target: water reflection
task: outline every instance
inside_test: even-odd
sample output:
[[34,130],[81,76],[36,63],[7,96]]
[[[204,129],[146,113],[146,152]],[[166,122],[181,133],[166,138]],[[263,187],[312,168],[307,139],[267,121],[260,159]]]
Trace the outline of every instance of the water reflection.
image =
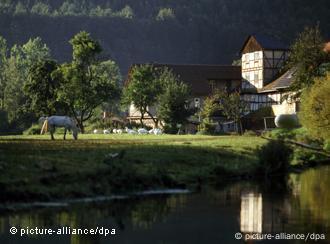
[[[298,175],[294,174],[288,176],[287,183],[283,185],[284,179],[269,183],[242,182],[228,186],[220,190],[210,189],[199,194],[138,197],[96,204],[75,204],[68,208],[46,209],[0,215],[0,244],[12,243],[29,244],[49,243],[82,244],[125,243],[209,243],[239,243],[234,237],[235,232],[254,233],[306,233],[311,232],[327,234],[329,240],[330,236],[330,167],[324,167],[310,170]],[[74,228],[93,228],[98,225],[110,229],[115,227],[118,233],[115,237],[93,236],[29,236],[23,238],[9,234],[9,229],[12,225],[18,228],[35,227],[59,228],[63,226]],[[320,241],[317,243],[329,243],[329,241]],[[289,242],[281,241],[281,243],[293,243]]]
[[241,232],[246,233],[262,233],[262,195],[263,194],[250,192],[251,193],[243,193],[241,197],[240,223],[240,228]]

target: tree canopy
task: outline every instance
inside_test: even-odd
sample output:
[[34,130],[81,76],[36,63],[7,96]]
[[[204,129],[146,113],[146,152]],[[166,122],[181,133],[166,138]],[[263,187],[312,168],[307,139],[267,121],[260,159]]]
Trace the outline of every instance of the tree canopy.
[[[16,130],[19,128],[23,129],[31,125],[37,116],[44,115],[69,115],[75,117],[83,133],[84,130],[84,122],[92,116],[95,108],[106,102],[110,102],[120,94],[119,85],[121,78],[119,69],[115,62],[110,60],[99,60],[98,56],[102,50],[100,44],[96,41],[86,32],[80,32],[71,39],[72,48],[73,52],[72,57],[72,62],[68,63],[60,64],[51,59],[50,50],[42,41],[39,37],[30,40],[23,45],[14,45],[8,54],[6,40],[0,37],[0,99],[1,119],[5,119],[11,127]],[[3,128],[9,126],[1,126]]]
[[313,85],[308,89],[304,90],[301,100],[301,110],[299,113],[299,117],[303,126],[307,128],[309,133],[315,137],[320,138],[326,140],[330,140],[330,98],[329,94],[330,90],[330,71],[328,71],[325,77],[320,77],[315,79]]
[[300,34],[292,46],[288,61],[288,67],[296,69],[294,77],[294,81],[292,85],[291,84],[291,89],[299,93],[302,89],[307,88],[313,84],[315,77],[323,76],[323,73],[320,69],[320,65],[327,62],[330,62],[330,55],[322,49],[324,49],[325,40],[321,35],[318,25],[314,27],[306,27],[304,31]]
[[149,108],[156,105],[157,100],[158,96],[162,91],[162,87],[157,75],[157,70],[151,65],[136,65],[130,70],[129,77],[129,81],[124,88],[123,93],[123,97],[122,101],[124,105],[129,105],[133,104],[140,113],[140,122],[143,126],[143,120],[146,114],[150,116],[154,120],[155,124],[158,124],[158,121],[149,110]]
[[160,75],[159,80],[163,87],[163,91],[159,95],[157,105],[157,112],[158,116],[165,124],[165,128],[168,133],[172,133],[177,132],[177,127],[180,123],[182,125],[187,122],[187,118],[193,113],[189,107],[190,91],[188,85],[180,80],[179,77],[174,74],[169,69],[164,69]]
[[57,90],[60,84],[51,74],[58,68],[58,64],[52,60],[40,60],[33,65],[29,72],[29,76],[27,81],[24,85],[24,91],[30,100],[29,99],[30,108],[39,116],[50,116],[56,114],[60,114],[60,110],[64,110],[59,105],[57,101]]
[[67,63],[62,65],[54,72],[53,77],[59,80],[61,85],[58,89],[57,98],[59,102],[66,104],[69,109],[71,115],[75,117],[82,132],[84,132],[84,122],[91,118],[95,109],[104,102],[119,96],[119,81],[120,77],[118,68],[113,61],[109,61],[101,62],[97,60],[97,56],[101,51],[101,47],[97,41],[93,40],[87,32],[80,32],[73,37],[70,41],[73,49],[73,59],[71,63]]

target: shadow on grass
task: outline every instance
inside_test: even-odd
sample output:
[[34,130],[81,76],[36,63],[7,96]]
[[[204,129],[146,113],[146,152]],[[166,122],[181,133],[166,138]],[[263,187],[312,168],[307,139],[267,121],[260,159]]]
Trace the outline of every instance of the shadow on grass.
[[103,140],[58,141],[32,140],[6,140],[0,142],[0,184],[2,191],[0,200],[26,201],[34,199],[43,200],[50,200],[56,198],[78,197],[98,195],[106,195],[119,192],[160,188],[196,188],[205,183],[222,181],[232,177],[237,177],[249,175],[253,175],[258,167],[258,162],[253,147],[217,144],[216,140],[206,141],[202,144],[188,143],[184,141],[176,141],[169,144],[164,143],[144,143],[138,140],[123,141]]

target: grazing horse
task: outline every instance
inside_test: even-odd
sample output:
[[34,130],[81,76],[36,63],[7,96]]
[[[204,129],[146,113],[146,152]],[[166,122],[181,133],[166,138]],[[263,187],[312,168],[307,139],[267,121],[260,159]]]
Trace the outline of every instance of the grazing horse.
[[64,135],[63,139],[65,140],[66,138],[66,134],[67,130],[72,130],[73,136],[73,137],[76,141],[78,137],[78,129],[74,120],[71,118],[67,116],[52,116],[48,117],[42,117],[38,120],[41,122],[44,121],[41,131],[41,134],[46,133],[49,129],[49,131],[51,135],[51,139],[54,140],[54,136],[53,136],[56,127],[64,127]]

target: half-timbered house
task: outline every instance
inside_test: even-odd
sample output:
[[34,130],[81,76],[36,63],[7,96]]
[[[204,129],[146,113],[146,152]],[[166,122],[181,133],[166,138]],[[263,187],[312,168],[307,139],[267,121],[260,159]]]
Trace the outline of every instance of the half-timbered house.
[[289,47],[277,39],[261,35],[250,35],[244,43],[240,51],[242,64],[242,84],[241,91],[242,99],[248,103],[251,111],[255,111],[263,107],[272,107],[274,115],[290,113],[295,113],[297,110],[297,104],[290,100],[290,95],[287,90],[293,80],[293,77],[295,70],[293,69],[286,71],[283,75],[281,72],[289,53]]

